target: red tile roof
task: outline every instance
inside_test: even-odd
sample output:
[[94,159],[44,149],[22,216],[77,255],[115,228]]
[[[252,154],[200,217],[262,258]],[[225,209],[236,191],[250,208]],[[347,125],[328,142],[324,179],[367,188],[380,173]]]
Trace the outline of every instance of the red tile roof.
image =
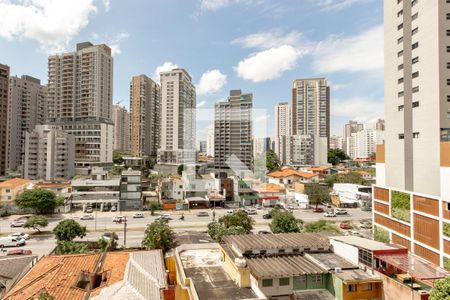
[[19,178],[16,178],[8,180],[0,183],[0,188],[13,188],[27,184],[31,182],[30,180]]
[[268,176],[273,177],[277,177],[279,178],[293,176],[297,176],[305,178],[312,178],[317,176],[317,174],[310,173],[298,171],[291,169],[287,168],[280,171],[277,171],[269,173]]

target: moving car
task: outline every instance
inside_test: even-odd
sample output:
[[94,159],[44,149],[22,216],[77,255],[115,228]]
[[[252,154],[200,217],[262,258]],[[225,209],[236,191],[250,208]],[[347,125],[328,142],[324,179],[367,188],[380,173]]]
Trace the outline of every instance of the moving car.
[[361,237],[363,236],[357,231],[351,231],[351,235]]
[[137,213],[133,214],[132,218],[144,218],[144,214],[142,213]]
[[317,207],[313,209],[313,212],[317,213],[321,213],[324,212],[324,209],[319,207]]
[[32,251],[28,249],[14,249],[16,250],[12,250],[8,251],[6,255],[8,256],[17,255],[31,255],[32,253]]
[[263,208],[260,204],[256,204],[255,207],[255,209],[259,209],[258,210]]
[[263,219],[272,219],[272,218],[271,214],[267,213],[268,214],[264,214],[263,217],[262,215]]
[[11,222],[10,227],[24,227],[24,226],[26,222],[25,220],[14,220],[16,221]]
[[7,247],[16,247],[25,245],[26,243],[25,239],[21,238],[9,237],[3,237],[5,238],[0,238],[0,248]]
[[348,223],[340,223],[340,225],[339,225],[341,229],[350,229],[350,224]]
[[335,213],[332,211],[327,211],[329,212],[325,212],[324,215],[326,217],[336,217],[336,213]]
[[257,210],[255,209],[246,209],[245,212],[249,215],[257,215]]
[[119,238],[117,234],[116,233],[106,232],[100,237],[106,240],[111,240],[111,238],[114,238],[116,240],[120,239]]
[[80,219],[81,220],[94,220],[94,216],[90,214],[85,214],[87,215],[83,215]]
[[92,213],[93,212],[93,208],[90,206],[86,207],[86,208],[85,212],[88,213]]
[[196,214],[198,217],[205,217],[209,216],[209,213],[205,211],[201,211]]
[[171,216],[169,215],[171,214],[163,214],[159,216],[154,220],[164,220],[169,221],[167,220],[172,220]]
[[125,217],[123,216],[117,216],[113,217],[112,221],[116,223],[119,223],[125,220]]
[[335,210],[336,215],[346,215],[348,214],[347,210],[339,208]]
[[24,233],[20,232],[22,233],[14,233],[9,235],[9,237],[18,238],[22,238],[26,240],[28,240],[30,238],[28,234]]

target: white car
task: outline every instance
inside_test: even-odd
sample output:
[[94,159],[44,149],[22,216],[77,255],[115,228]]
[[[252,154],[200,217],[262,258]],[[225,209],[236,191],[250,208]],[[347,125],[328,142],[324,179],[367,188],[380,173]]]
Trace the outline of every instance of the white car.
[[137,213],[133,214],[132,218],[144,218],[144,214],[142,213]]
[[87,215],[83,215],[80,219],[81,220],[94,220],[94,216],[90,214],[85,214]]
[[27,240],[31,237],[27,234],[25,233],[12,233],[14,234],[10,234],[9,237],[18,238],[22,238],[26,240]]
[[334,212],[330,211],[326,212],[324,214],[325,217],[336,217],[336,214]]
[[167,220],[172,220],[171,216],[169,215],[171,214],[163,214],[161,215],[155,218],[157,219],[154,220],[165,220],[169,221]]
[[123,216],[117,216],[113,217],[112,221],[116,223],[121,222],[125,220],[125,217]]
[[14,220],[16,221],[11,222],[10,227],[24,227],[24,226],[26,222],[25,220]]
[[257,215],[257,210],[253,209],[246,209],[245,212],[249,215]]
[[2,237],[4,238],[0,238],[0,248],[7,247],[16,247],[25,245],[26,243],[25,239],[18,237]]

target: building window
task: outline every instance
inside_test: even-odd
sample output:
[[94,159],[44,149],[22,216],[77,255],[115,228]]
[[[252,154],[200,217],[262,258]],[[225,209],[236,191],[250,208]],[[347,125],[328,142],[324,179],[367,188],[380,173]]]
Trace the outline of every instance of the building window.
[[419,87],[417,86],[412,88],[412,93],[416,93],[419,92]]
[[404,105],[399,105],[398,107],[398,111],[403,111],[404,109]]
[[404,56],[403,55],[403,50],[399,51],[397,55],[398,55],[398,57]]
[[11,192],[10,189],[6,189],[5,191],[6,193],[10,193]]
[[418,48],[419,44],[417,41],[416,43],[412,44],[412,48],[413,50],[417,48]]
[[404,92],[402,91],[400,92],[398,92],[398,97],[403,97],[404,96]]
[[365,291],[372,291],[372,283],[365,283],[367,284],[362,284],[362,290]]
[[348,293],[349,292],[357,292],[357,285],[355,284],[351,284],[347,286]]
[[447,46],[446,48],[448,53],[450,53],[450,46]]
[[272,287],[273,285],[273,279],[263,279],[262,282],[262,286],[265,287]]
[[290,278],[286,277],[287,278],[280,278],[279,281],[279,286],[289,286],[290,284]]
[[[450,20],[450,13],[447,13],[446,16],[447,20]],[[446,2],[449,3],[449,1]]]
[[402,64],[398,65],[398,70],[400,70],[398,71],[403,70],[404,66],[405,65]]
[[412,103],[412,107],[415,108],[415,107],[419,107],[419,101],[416,101]]
[[413,138],[419,138],[420,133],[418,132],[414,132],[413,134]]
[[398,44],[402,43],[403,39],[403,37],[400,37],[397,41]]
[[404,139],[404,134],[400,134],[398,135],[399,139]]
[[412,7],[416,5],[417,3],[418,5],[418,0],[413,0],[411,3],[411,5]]
[[450,95],[447,95],[447,102],[450,102]]
[[450,119],[450,112],[447,112],[447,119]]
[[412,73],[412,78],[416,78],[419,77],[419,71],[415,71],[417,72]]
[[398,84],[400,84],[404,82],[404,78],[403,77],[398,79]]
[[447,202],[446,205],[446,210],[450,211],[450,202]]
[[412,21],[413,21],[418,18],[418,12],[416,12],[416,13],[412,15]]
[[318,285],[322,284],[322,275],[320,274],[312,274],[314,275],[310,275],[312,276],[312,280],[313,284]]
[[399,30],[403,29],[403,23],[402,23],[398,25],[397,28]]
[[450,30],[446,30],[447,37],[448,36],[450,36]]
[[419,61],[419,57],[416,57],[412,59],[412,64],[418,63]]
[[412,31],[412,35],[413,35],[417,34],[419,30],[418,27],[414,28]]

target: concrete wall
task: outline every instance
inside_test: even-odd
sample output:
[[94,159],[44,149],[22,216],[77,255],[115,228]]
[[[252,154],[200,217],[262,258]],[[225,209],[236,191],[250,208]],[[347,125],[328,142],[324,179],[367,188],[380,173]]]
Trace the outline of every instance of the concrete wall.
[[345,258],[346,259],[356,265],[358,265],[358,248],[332,239],[330,239],[330,243],[333,248],[333,252],[338,255]]
[[412,293],[411,288],[399,282],[398,282],[391,278],[381,274],[377,274],[381,276],[383,288],[381,292],[383,300],[398,300],[402,299],[421,300],[420,294],[416,292]]

